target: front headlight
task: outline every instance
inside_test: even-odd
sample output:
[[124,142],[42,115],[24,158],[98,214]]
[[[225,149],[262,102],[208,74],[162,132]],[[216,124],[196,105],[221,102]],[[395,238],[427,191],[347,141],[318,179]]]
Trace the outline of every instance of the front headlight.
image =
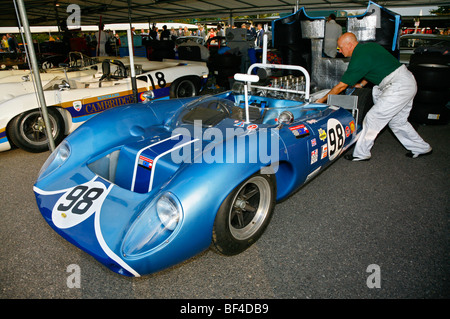
[[157,202],[156,207],[157,213],[159,218],[165,227],[170,230],[174,230],[176,227],[180,219],[181,211],[177,206],[177,204],[169,192],[168,195],[164,195],[159,198]]
[[179,200],[171,192],[166,192],[146,206],[130,227],[124,239],[121,250],[124,256],[131,257],[145,253],[165,242],[168,240],[182,220],[182,209]]
[[70,145],[65,139],[52,153],[48,158],[42,167],[39,173],[38,177],[38,181],[42,179],[58,168],[70,157],[71,151]]

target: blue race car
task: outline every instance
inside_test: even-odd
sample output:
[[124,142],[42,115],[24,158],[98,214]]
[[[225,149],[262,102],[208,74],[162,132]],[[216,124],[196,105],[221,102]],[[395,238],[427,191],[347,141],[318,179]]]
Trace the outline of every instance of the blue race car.
[[[111,270],[126,276],[141,276],[159,271],[181,262],[211,247],[223,255],[236,255],[251,246],[262,234],[271,218],[276,202],[289,196],[340,156],[357,138],[357,109],[310,102],[309,76],[303,67],[257,64],[251,66],[247,74],[238,74],[234,77],[242,84],[240,88],[215,95],[140,103],[110,109],[89,120],[66,138],[51,155],[42,168],[34,188],[38,206],[44,218],[55,231],[70,242],[90,254]],[[266,86],[257,84],[258,76],[252,74],[253,68],[264,69],[270,67],[280,69],[293,69],[304,73],[305,82],[300,88],[298,79],[289,80],[290,87],[273,82]]]

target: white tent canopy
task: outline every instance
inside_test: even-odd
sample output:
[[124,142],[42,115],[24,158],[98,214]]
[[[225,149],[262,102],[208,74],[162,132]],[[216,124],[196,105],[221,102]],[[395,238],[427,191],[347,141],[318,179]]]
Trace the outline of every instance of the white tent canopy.
[[[128,23],[130,19],[134,23],[145,23],[162,22],[180,19],[190,19],[195,20],[201,18],[228,18],[232,16],[247,15],[255,15],[267,13],[281,13],[292,12],[295,7],[304,7],[308,10],[336,10],[365,9],[369,1],[341,0],[215,0],[92,0],[23,0],[31,26],[44,25],[54,25],[66,19],[69,15],[67,9],[69,5],[77,5],[81,11],[81,25],[97,25],[101,17],[103,24],[122,23]],[[429,6],[450,5],[448,0],[384,0],[375,2],[394,11],[395,7]],[[13,0],[0,1],[0,26],[17,26],[16,14]]]
[[[175,23],[155,23],[156,27],[161,30],[165,24],[169,30],[173,27],[177,29],[181,26],[182,28],[187,27],[190,29],[196,29],[199,27],[195,24]],[[54,33],[58,32],[58,26],[31,26],[30,29],[31,33]],[[113,24],[105,24],[104,30],[123,31],[129,29],[129,23],[117,23]],[[0,34],[13,33],[19,33],[19,27],[0,27]],[[149,30],[153,24],[151,23],[132,23],[132,26],[136,28],[139,32],[142,29]],[[83,25],[80,30],[84,32],[89,31],[98,31],[98,26],[94,25]],[[74,28],[68,27],[69,31]]]

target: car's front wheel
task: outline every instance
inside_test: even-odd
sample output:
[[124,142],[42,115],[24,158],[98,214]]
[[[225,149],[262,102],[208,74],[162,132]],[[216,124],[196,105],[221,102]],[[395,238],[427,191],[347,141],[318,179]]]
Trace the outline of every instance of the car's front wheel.
[[246,180],[233,190],[227,197],[222,204],[216,216],[213,229],[213,237],[212,241],[213,247],[220,253],[226,255],[234,255],[242,252],[252,245],[262,234],[270,221],[275,206],[276,194],[276,185],[274,175],[261,174],[257,173]]
[[187,77],[178,79],[171,85],[170,90],[170,98],[177,98],[192,97],[197,96],[199,90],[198,87],[197,82],[198,82],[195,78],[191,77]]
[[[14,145],[27,151],[36,153],[45,151],[49,149],[49,144],[46,132],[45,124],[40,109],[34,109],[18,115],[8,124],[8,136]],[[56,109],[48,108],[48,116],[55,145],[59,144],[64,137],[64,122],[62,117]]]

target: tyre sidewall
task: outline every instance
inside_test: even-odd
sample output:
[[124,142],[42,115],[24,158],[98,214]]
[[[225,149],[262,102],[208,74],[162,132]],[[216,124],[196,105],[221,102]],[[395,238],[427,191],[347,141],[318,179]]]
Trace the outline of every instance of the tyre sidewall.
[[194,87],[195,92],[193,96],[197,96],[199,91],[199,80],[194,77],[184,77],[176,80],[170,87],[170,98],[178,98],[187,97],[185,96],[181,96],[183,97],[178,96],[178,91],[179,87],[182,83],[186,81],[190,81]]
[[[49,150],[48,142],[40,145],[31,144],[22,137],[21,134],[20,124],[25,117],[32,113],[39,112],[38,108],[20,114],[15,117],[8,125],[7,129],[8,133],[8,137],[12,142],[16,146],[26,151],[36,153],[43,152]],[[55,145],[57,145],[63,140],[64,136],[64,121],[59,111],[53,108],[47,108],[48,116],[53,118],[57,126],[58,126],[56,136],[55,134],[54,139]]]
[[447,104],[450,99],[450,89],[437,91],[431,90],[421,90],[419,89],[416,94],[415,98],[414,99],[414,103],[428,104],[445,105]]
[[[229,194],[220,207],[216,216],[213,229],[213,246],[218,252],[224,255],[235,255],[241,253],[258,240],[265,230],[271,219],[275,205],[276,199],[276,184],[274,175],[260,174],[258,173],[251,176],[238,186]],[[264,221],[256,232],[250,237],[245,240],[238,240],[232,235],[229,224],[229,214],[234,200],[243,185],[247,183],[247,181],[256,176],[262,176],[269,182],[271,196],[269,208]]]
[[415,64],[409,66],[409,69],[413,74],[416,80],[419,90],[445,90],[450,88],[450,79],[448,76],[450,69],[450,67],[446,65],[432,64]]

